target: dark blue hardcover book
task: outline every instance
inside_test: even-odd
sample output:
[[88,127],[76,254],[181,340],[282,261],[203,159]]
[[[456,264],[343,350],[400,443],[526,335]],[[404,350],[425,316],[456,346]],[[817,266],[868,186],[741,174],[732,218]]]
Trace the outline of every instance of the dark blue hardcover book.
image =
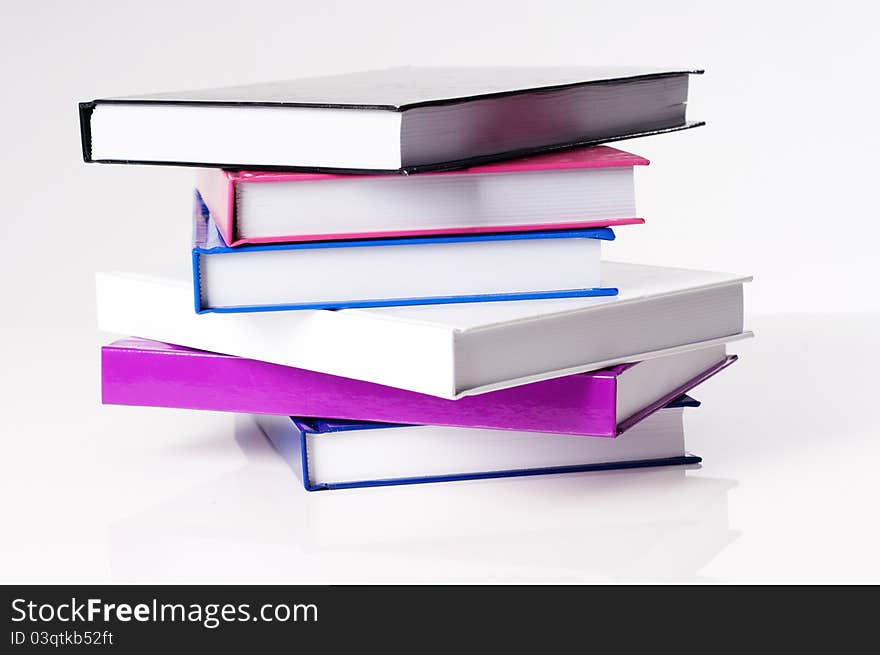
[[581,436],[471,428],[408,425],[283,416],[257,416],[256,420],[276,449],[300,475],[308,491],[580,472],[662,466],[697,464],[702,459],[684,451],[683,408],[699,406],[699,402],[688,396],[682,396],[617,438]]

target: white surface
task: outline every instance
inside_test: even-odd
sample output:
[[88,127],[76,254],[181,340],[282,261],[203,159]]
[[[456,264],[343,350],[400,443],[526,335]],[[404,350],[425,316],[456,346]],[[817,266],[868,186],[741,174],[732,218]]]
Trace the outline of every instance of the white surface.
[[[363,233],[404,230],[419,230],[562,223],[580,220],[636,217],[633,166],[605,168],[404,176],[399,175],[338,177],[271,183],[241,181],[235,184],[237,228],[240,237],[276,237],[280,235]],[[227,211],[208,204],[213,216]],[[225,187],[212,179],[209,184]]]
[[112,273],[97,274],[98,325],[101,330],[123,336],[134,336],[370,381],[447,398],[453,398],[594,369],[611,364],[636,361],[748,337],[742,330],[742,278],[721,273],[603,263],[603,284],[621,288],[616,297],[521,301],[366,309],[194,314],[190,281]]
[[[0,173],[5,189],[0,238],[7,247],[0,259],[0,407],[2,411],[0,580],[4,582],[196,581],[200,582],[709,580],[726,581],[880,581],[877,463],[880,458],[880,423],[875,413],[880,297],[876,290],[877,201],[874,190],[880,133],[876,128],[876,5],[846,0],[833,5],[747,1],[711,8],[696,0],[620,4],[599,0],[392,2],[262,2],[258,11],[241,11],[240,0],[206,0],[145,7],[139,0],[89,2],[0,4],[0,58],[8,63],[0,112],[6,129]],[[682,481],[636,473],[307,495],[291,483],[291,473],[258,441],[244,452],[235,442],[232,416],[97,406],[98,337],[94,323],[94,271],[188,267],[192,171],[153,167],[85,166],[80,157],[76,102],[104,95],[241,83],[401,64],[574,64],[680,62],[705,66],[707,75],[693,80],[689,114],[709,120],[709,127],[620,144],[653,161],[637,174],[638,200],[648,225],[628,228],[607,250],[613,259],[755,273],[747,294],[747,317],[759,336],[736,347],[743,359],[694,393],[705,405],[687,418],[688,445],[706,461]],[[27,238],[39,239],[44,258],[35,256]],[[828,375],[844,383],[828,388]]]
[[307,248],[292,250],[255,251],[201,255],[200,260],[200,278],[204,307],[263,306],[360,300],[397,299],[538,292],[600,287],[600,261],[602,240],[590,238],[548,238],[544,239],[522,239],[359,247]]
[[388,111],[339,109],[243,107],[201,107],[182,105],[165,106],[114,104],[98,104],[91,115],[92,159],[125,160],[151,162],[177,162],[261,166],[287,165],[390,169],[399,168],[401,161],[400,146],[401,114]]
[[[618,438],[546,434],[531,432],[433,426],[411,426],[349,430],[320,434],[306,433],[309,477],[312,485],[534,469],[679,457],[686,453],[682,417],[683,408],[665,408],[653,414]],[[290,456],[291,445],[298,452],[302,434],[289,417],[260,415],[253,419],[296,473],[302,472],[302,452]]]
[[[244,429],[237,432],[233,415],[97,405],[98,338],[89,329],[62,333],[5,334],[0,394],[7,406],[3,425],[4,455],[0,463],[0,516],[5,531],[0,546],[0,580],[7,582],[373,582],[790,581],[879,581],[876,462],[880,460],[880,423],[874,411],[880,316],[753,316],[758,338],[737,344],[742,360],[693,392],[704,405],[685,414],[687,449],[705,458],[701,469],[679,474],[639,471],[440,484],[410,487],[307,493],[267,442]],[[46,343],[39,359],[19,346],[24,338]]]

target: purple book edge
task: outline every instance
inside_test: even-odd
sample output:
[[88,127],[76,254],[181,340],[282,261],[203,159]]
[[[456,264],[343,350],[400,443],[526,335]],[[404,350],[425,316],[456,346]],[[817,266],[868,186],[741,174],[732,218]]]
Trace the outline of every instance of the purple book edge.
[[140,339],[124,339],[102,348],[102,400],[104,404],[128,405],[265,414],[331,417],[342,419],[396,423],[427,424],[608,437],[615,437],[735,361],[735,355],[726,358],[618,425],[616,419],[617,375],[635,364],[627,364],[452,400],[342,377]]
[[699,374],[667,395],[637,412],[630,417],[620,422],[617,434],[619,436],[643,420],[675,399],[691,390],[698,385],[734,363],[738,359],[738,355],[728,355],[725,359]]

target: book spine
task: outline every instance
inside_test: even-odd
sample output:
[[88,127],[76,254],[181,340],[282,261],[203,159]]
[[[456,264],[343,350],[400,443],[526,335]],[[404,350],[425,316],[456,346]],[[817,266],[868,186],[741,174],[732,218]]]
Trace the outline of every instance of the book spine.
[[193,295],[194,309],[196,314],[202,314],[210,310],[204,307],[202,290],[200,261],[201,255],[195,247],[192,251],[192,268],[193,290]]
[[91,117],[95,107],[95,102],[84,102],[78,104],[81,139],[82,154],[84,162],[91,162]]
[[210,218],[221,234],[226,244],[233,246],[241,244],[236,240],[235,217],[235,180],[234,176],[221,169],[199,169],[196,176],[196,190],[201,201],[207,208]]
[[294,416],[309,416],[394,423],[438,425],[609,437],[617,435],[615,411],[617,378],[611,373],[579,374],[454,400],[450,400],[362,381],[252,360],[167,346],[162,349],[148,349],[124,343],[102,347],[102,400],[104,404],[146,406]]

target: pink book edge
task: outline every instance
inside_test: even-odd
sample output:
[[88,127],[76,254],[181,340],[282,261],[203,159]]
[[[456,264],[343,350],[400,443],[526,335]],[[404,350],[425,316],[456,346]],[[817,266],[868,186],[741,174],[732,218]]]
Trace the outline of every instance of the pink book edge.
[[[363,175],[357,176],[321,173],[306,173],[267,171],[233,171],[213,169],[200,169],[197,175],[197,187],[226,244],[232,247],[251,244],[380,238],[458,234],[469,234],[605,227],[644,223],[644,218],[624,217],[523,225],[499,225],[440,229],[380,231],[320,234],[296,234],[251,238],[236,238],[234,232],[235,200],[235,185],[241,183],[264,183],[329,179],[348,177],[385,177],[376,175]],[[457,170],[423,173],[415,175],[454,175],[484,173],[503,173],[544,170],[611,168],[628,167],[650,164],[649,160],[634,154],[607,146],[593,146],[543,154]]]

